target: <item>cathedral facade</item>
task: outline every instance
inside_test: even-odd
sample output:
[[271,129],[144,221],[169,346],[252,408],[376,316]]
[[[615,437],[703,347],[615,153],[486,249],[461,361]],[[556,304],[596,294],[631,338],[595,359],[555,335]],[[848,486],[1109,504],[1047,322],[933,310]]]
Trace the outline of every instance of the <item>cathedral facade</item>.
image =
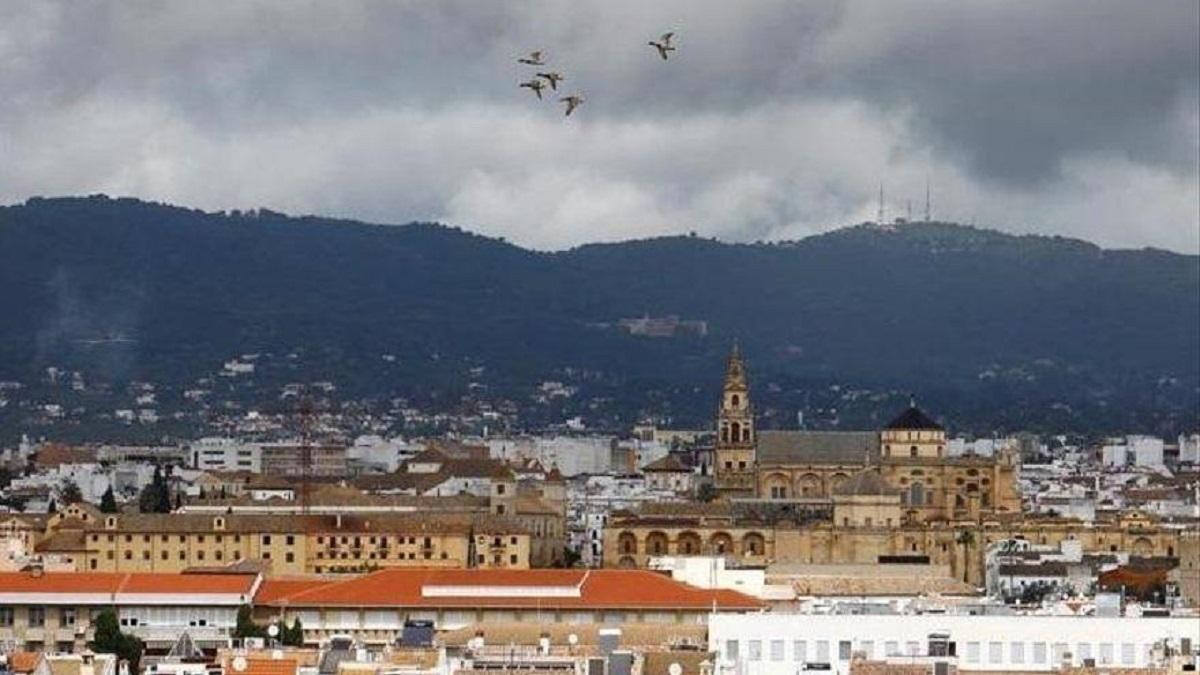
[[749,382],[741,352],[736,345],[727,362],[725,380],[718,410],[715,452],[715,487],[724,498],[804,502],[814,500],[830,500],[851,477],[867,468],[877,471],[884,485],[899,494],[902,520],[912,523],[980,518],[992,514],[1019,513],[1021,500],[1016,488],[1017,456],[1015,451],[1004,450],[991,457],[946,455],[946,429],[919,409],[914,402],[880,431],[756,431]]

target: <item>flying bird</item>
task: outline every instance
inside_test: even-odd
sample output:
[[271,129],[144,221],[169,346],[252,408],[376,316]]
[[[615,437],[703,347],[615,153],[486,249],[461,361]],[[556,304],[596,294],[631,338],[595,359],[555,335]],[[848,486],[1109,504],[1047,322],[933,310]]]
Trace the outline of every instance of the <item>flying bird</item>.
[[578,94],[573,95],[560,98],[560,102],[566,103],[565,116],[570,116],[575,109],[584,102],[584,98]]
[[518,62],[526,65],[539,66],[545,65],[545,60],[544,62],[541,50],[531,52],[528,56],[519,58],[517,60]]
[[662,35],[658,41],[649,41],[648,45],[656,48],[663,61],[668,59],[668,52],[675,51],[675,47],[671,45],[671,40],[675,32],[667,32]]
[[550,72],[537,72],[536,76],[545,79],[550,86],[552,90],[557,90],[557,83],[567,79],[558,72],[552,71]]
[[527,88],[534,92],[540,101],[542,98],[542,91],[546,85],[541,80],[534,78],[526,82],[521,82],[518,87]]

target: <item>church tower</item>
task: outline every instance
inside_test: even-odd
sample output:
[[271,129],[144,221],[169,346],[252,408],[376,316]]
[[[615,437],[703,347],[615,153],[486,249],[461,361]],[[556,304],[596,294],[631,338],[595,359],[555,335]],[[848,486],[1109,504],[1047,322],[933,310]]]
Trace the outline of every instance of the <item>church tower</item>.
[[723,494],[729,496],[753,496],[755,463],[755,435],[753,409],[750,402],[748,381],[739,347],[736,341],[727,361],[725,378],[718,412],[717,435],[714,455],[716,488]]

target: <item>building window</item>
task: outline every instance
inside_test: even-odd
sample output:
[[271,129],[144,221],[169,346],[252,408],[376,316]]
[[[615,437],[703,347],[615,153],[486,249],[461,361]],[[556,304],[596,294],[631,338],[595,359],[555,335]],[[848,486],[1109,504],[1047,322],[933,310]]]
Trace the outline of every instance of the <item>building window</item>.
[[995,664],[1001,663],[1003,659],[1003,643],[994,641],[989,643],[988,663]]
[[60,610],[60,625],[65,626],[74,626],[76,622],[76,609],[73,607],[62,607]]
[[288,563],[292,563],[296,560],[295,559],[294,553],[289,551],[285,555],[285,561]]
[[798,640],[793,642],[793,660],[797,662],[804,662],[807,657],[807,643],[803,640]]
[[816,641],[816,656],[815,661],[819,663],[828,663],[830,660],[830,643],[824,640]]
[[271,545],[271,535],[263,535],[262,538],[262,544],[263,546],[267,546]]
[[1010,662],[1014,664],[1024,664],[1024,643],[1020,642],[1012,642],[1010,645]]
[[510,554],[510,564],[515,565],[518,563],[518,557],[516,554],[512,554],[511,556]]
[[1032,650],[1032,659],[1034,664],[1043,664],[1047,663],[1047,644],[1043,642],[1034,642]]
[[762,640],[748,640],[748,661],[762,661]]
[[14,612],[13,607],[0,607],[0,627],[12,627],[14,623]]
[[31,627],[43,627],[45,623],[45,607],[33,606],[28,608],[28,625]]
[[736,661],[739,656],[739,644],[737,640],[727,640],[725,647],[725,657],[730,660]]
[[286,545],[290,546],[294,545],[294,535],[287,535],[285,539],[285,541]]
[[838,658],[842,661],[848,661],[851,657],[851,642],[847,640],[843,640],[838,642]]
[[[1121,648],[1121,660],[1123,665],[1132,665],[1135,663],[1136,655],[1136,646],[1132,643],[1122,643]],[[3,625],[1,620],[0,625]]]
[[770,644],[770,661],[784,661],[785,657],[785,642],[782,640],[772,640]]

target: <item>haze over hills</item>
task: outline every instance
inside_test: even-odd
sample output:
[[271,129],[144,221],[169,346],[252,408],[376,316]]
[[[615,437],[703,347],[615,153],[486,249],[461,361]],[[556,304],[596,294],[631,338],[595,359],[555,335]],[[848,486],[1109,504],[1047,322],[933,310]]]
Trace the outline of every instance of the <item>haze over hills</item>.
[[[581,389],[571,412],[619,425],[653,413],[679,424],[701,424],[711,417],[724,358],[734,338],[744,345],[764,426],[792,426],[801,408],[813,425],[855,427],[887,417],[911,391],[959,430],[1032,429],[1172,432],[1196,426],[1200,397],[1200,257],[1155,250],[1105,250],[1080,240],[1012,235],[947,223],[913,223],[891,227],[860,225],[788,243],[732,244],[691,237],[658,238],[542,253],[435,224],[384,226],[268,212],[214,214],[165,205],[101,197],[36,199],[0,211],[0,381],[42,382],[47,367],[83,371],[90,382],[159,381],[184,387],[239,354],[260,353],[292,360],[272,377],[262,374],[264,399],[275,399],[278,383],[319,379],[336,381],[342,396],[452,401],[469,386],[518,401],[542,380],[570,381]],[[705,322],[706,331],[681,329],[669,338],[633,335],[619,320],[646,316]],[[588,398],[609,400],[601,414]]]

